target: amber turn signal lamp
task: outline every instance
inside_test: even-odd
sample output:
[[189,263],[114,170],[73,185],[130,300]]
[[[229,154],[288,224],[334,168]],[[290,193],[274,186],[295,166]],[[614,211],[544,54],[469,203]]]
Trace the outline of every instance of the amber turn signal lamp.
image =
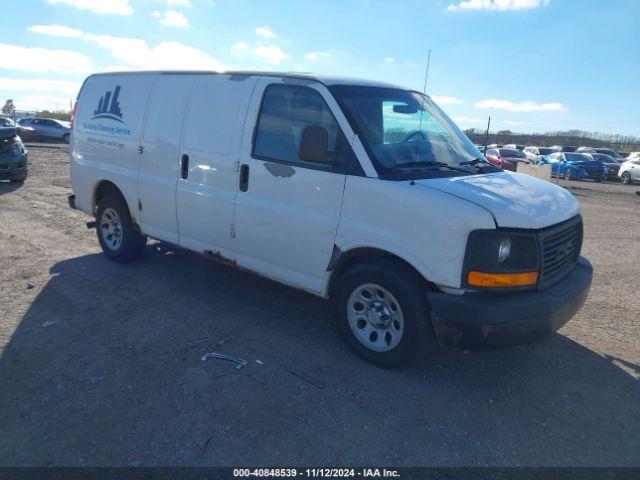
[[538,272],[510,273],[489,273],[474,271],[470,271],[467,277],[467,281],[470,286],[503,288],[508,287],[515,287],[536,285],[538,278]]

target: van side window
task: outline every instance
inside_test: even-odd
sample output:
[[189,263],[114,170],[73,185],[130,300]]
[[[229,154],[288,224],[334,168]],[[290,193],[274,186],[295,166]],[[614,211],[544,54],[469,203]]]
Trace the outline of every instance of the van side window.
[[[281,161],[303,167],[327,170],[336,170],[342,162],[345,150],[350,148],[344,137],[337,122],[323,98],[316,90],[306,87],[291,85],[278,85],[269,85],[264,94],[258,121],[253,151],[253,155],[261,159]],[[328,151],[335,154],[335,163],[314,163],[303,160],[299,157],[301,137],[306,127],[322,127],[328,133]]]

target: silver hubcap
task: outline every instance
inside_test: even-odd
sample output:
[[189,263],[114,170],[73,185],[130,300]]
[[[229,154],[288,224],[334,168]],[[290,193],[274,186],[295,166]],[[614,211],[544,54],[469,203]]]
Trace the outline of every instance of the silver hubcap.
[[109,249],[114,251],[119,249],[122,243],[122,224],[120,218],[116,212],[116,211],[111,208],[106,208],[103,212],[100,221],[100,230],[104,243]]
[[369,283],[357,287],[351,294],[347,303],[347,314],[350,327],[355,336],[364,346],[373,351],[384,352],[392,350],[400,343],[404,332],[404,320],[401,308],[395,297],[385,288],[377,284]]

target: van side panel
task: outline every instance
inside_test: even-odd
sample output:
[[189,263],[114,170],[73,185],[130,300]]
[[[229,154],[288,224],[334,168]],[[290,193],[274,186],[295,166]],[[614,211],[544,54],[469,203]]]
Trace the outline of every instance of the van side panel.
[[155,238],[176,244],[178,243],[178,227],[176,207],[176,186],[181,162],[180,141],[182,125],[194,76],[181,74],[159,74],[153,86],[147,109],[142,138],[143,153],[140,158],[138,193],[142,206],[140,213],[140,225],[143,232]]
[[104,180],[112,181],[123,194],[133,217],[137,221],[137,200],[138,150],[147,98],[154,76],[149,74],[108,74],[89,76],[83,87],[79,98],[71,140],[70,155],[71,184],[75,195],[77,208],[93,215],[93,194],[99,183]]
[[197,251],[212,250],[229,259],[235,258],[234,246],[231,232],[235,206],[235,197],[238,186],[237,164],[247,110],[257,80],[256,76],[236,78],[230,75],[200,75],[195,79],[184,124],[181,153],[189,156],[189,165],[187,179],[178,178],[177,191],[177,207],[181,246]]

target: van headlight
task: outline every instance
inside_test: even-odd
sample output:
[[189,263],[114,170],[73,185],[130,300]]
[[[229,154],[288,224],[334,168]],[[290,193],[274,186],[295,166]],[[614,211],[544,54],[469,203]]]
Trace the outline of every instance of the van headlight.
[[464,263],[462,284],[467,287],[478,288],[523,288],[536,286],[538,280],[539,264],[539,251],[537,239],[534,235],[516,231],[502,230],[477,230],[469,233]]
[[13,142],[11,146],[11,150],[14,155],[19,155],[23,153],[24,151],[24,146],[20,138],[21,137],[16,136],[15,138],[14,136]]

